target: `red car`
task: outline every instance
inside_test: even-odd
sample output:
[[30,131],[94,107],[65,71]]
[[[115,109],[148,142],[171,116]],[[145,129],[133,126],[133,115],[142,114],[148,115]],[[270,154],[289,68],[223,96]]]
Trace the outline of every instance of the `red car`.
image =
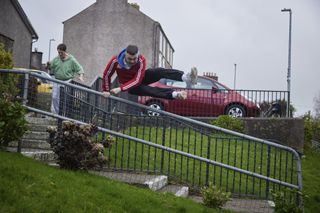
[[[139,96],[139,103],[158,109],[185,116],[214,117],[225,114],[235,117],[257,117],[260,113],[260,106],[249,99],[245,97],[238,92],[231,89],[211,78],[202,76],[198,76],[198,81],[196,85],[189,85],[185,82],[178,81],[167,79],[163,79],[150,85],[153,86],[167,88],[173,88],[176,90],[183,90],[187,91],[187,100],[169,100],[151,97],[149,96]],[[158,113],[150,111],[147,113],[152,116],[158,115]]]

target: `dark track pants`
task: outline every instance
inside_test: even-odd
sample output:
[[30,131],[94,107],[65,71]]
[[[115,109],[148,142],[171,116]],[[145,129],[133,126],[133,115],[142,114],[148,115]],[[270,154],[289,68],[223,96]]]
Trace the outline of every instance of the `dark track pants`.
[[153,68],[151,69],[147,69],[145,73],[144,79],[143,79],[141,84],[140,85],[130,89],[127,91],[131,94],[141,96],[150,96],[159,98],[172,99],[173,99],[172,95],[173,89],[169,88],[166,88],[152,87],[148,85],[150,84],[158,81],[162,78],[170,79],[173,80],[182,81],[182,78],[183,72],[178,70],[173,69],[157,68]]

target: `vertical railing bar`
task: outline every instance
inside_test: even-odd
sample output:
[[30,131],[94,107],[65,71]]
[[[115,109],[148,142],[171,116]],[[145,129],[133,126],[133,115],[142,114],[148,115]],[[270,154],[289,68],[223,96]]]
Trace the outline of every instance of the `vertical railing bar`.
[[[224,145],[225,141],[224,140],[226,139],[220,139],[222,140],[221,155],[221,163],[224,163],[223,157],[224,155]],[[223,169],[224,168],[220,167],[220,171],[219,184],[220,188],[222,185],[222,175]]]
[[[201,133],[200,144],[200,157],[203,157],[202,151],[203,147],[203,133]],[[199,187],[201,184],[201,179],[202,165],[201,161],[200,161],[199,176],[198,180],[199,182]]]
[[[191,137],[190,134],[191,136],[190,127],[188,127],[188,137],[187,141],[188,139],[187,153],[190,153],[190,141]],[[188,181],[189,175],[189,158],[187,158],[186,174],[186,181]]]
[[[128,143],[128,149],[127,164],[127,169],[130,169],[130,159],[131,153],[130,155],[131,149],[131,140],[129,140]],[[130,115],[126,116],[129,118],[129,125],[128,123],[129,133],[128,133],[131,137],[132,135],[132,127],[133,129],[132,124],[132,116]]]
[[[165,146],[166,129],[165,124],[165,119],[161,119],[162,121],[162,145]],[[161,166],[160,170],[161,174],[163,174],[164,162],[164,154],[165,150],[162,150],[161,153]]]
[[[219,139],[215,138],[214,142],[215,142],[214,158],[215,162],[217,159],[218,146],[218,142],[217,140]],[[213,165],[214,172],[213,181],[214,186],[216,183],[216,167],[217,166]],[[210,145],[211,143],[211,136],[210,138]],[[210,157],[210,155],[208,159],[212,159]]]
[[[268,151],[267,158],[267,177],[270,177],[270,165],[271,161],[270,163],[271,159],[271,147],[272,146],[268,145],[268,149],[267,153]],[[269,197],[269,182],[270,181],[266,180],[266,199],[270,198]]]
[[[261,144],[260,145],[261,149],[260,150],[260,174],[263,174],[262,170],[263,168],[263,146],[265,145]],[[259,183],[259,195],[261,198],[262,194],[261,196],[262,190],[262,181],[260,178]]]
[[[233,139],[235,140],[235,145],[234,160],[234,166],[236,167],[237,152],[237,148],[238,140],[237,138]],[[232,189],[232,193],[236,192],[235,191],[235,179],[236,173],[237,172],[233,171],[233,176]]]
[[[256,168],[257,158],[256,160],[257,152],[257,144],[255,141],[254,146],[254,159],[253,172],[256,173]],[[255,177],[253,177],[252,192],[252,194],[255,194]]]
[[[197,160],[193,159],[193,163],[192,178],[192,186],[196,185],[195,184],[195,172],[196,168],[195,166],[196,162],[195,161]],[[196,154],[197,148],[196,150],[197,146],[197,133],[195,129],[194,132],[194,150],[193,154],[196,155],[198,154]]]
[[[280,155],[279,170],[279,180],[282,180],[282,154],[283,150],[280,150]],[[278,189],[280,190],[280,184]]]
[[[170,119],[169,124],[169,147],[172,148],[171,145],[172,147],[172,119]],[[169,157],[168,162],[168,166],[167,175],[171,174],[170,173],[171,165],[171,152],[168,153],[169,156],[168,159]]]
[[288,152],[286,152],[286,161],[285,166],[286,164],[285,169],[285,182],[287,182],[287,178],[288,166]]
[[[240,164],[240,168],[243,169],[243,153],[244,149],[243,151],[244,141],[241,141],[241,151]],[[242,173],[240,173],[239,189],[239,195],[241,194],[242,188]]]
[[[181,156],[180,169],[180,180],[182,180],[182,176],[183,172],[182,173],[183,169],[183,156]],[[184,131],[185,127],[183,127],[182,130],[182,141],[181,139],[182,146],[181,150],[184,151]]]
[[[142,144],[141,147],[141,151],[140,166],[140,171],[143,171],[143,164],[144,160],[143,162],[144,156],[144,146],[146,145]],[[146,120],[146,116],[143,116],[142,135],[142,139],[145,140],[145,136]]]
[[[211,137],[212,136],[208,135],[208,142],[207,155],[207,159],[210,159],[210,153],[211,141]],[[209,184],[209,165],[210,167],[209,163],[206,163],[206,182],[205,182],[208,187]],[[215,177],[215,174],[214,175]]]
[[[137,153],[138,149],[137,151],[138,147],[137,142],[134,143],[135,146],[134,151],[135,149],[134,154],[134,171],[136,171],[136,165],[137,161],[136,163],[137,156]],[[135,137],[138,138],[138,133],[140,126],[140,120],[135,124],[136,126],[136,133]]]
[[[248,151],[247,158],[247,171],[251,171],[249,170],[250,168],[250,148],[251,142],[249,139],[248,144],[248,148],[247,153]],[[247,174],[246,176],[246,186],[245,193],[247,196],[248,192],[248,180],[249,176]]]
[[[147,170],[150,171],[150,162],[151,158],[150,160],[151,152],[151,148],[152,147],[148,146],[148,163]],[[149,135],[148,133],[149,137],[149,141],[151,141],[151,137],[152,127],[154,125],[150,125],[152,126],[149,126]]]
[[118,145],[119,141],[118,137],[119,139],[118,135],[116,138],[115,145],[115,157],[114,164],[114,168],[118,167],[117,166],[116,164],[117,164],[118,150]]
[[[124,158],[124,139],[123,141],[121,151],[121,164],[120,168],[123,169],[123,166],[124,162],[122,161],[126,160]],[[127,119],[123,119],[123,130],[122,131],[124,132],[126,128],[126,124],[125,120]],[[128,140],[128,143],[130,143],[130,140]]]
[[[231,140],[229,137],[228,142],[228,152],[227,156],[228,160],[227,158],[227,164],[230,165],[230,146],[231,146],[230,142],[231,144],[230,140]],[[229,181],[229,169],[227,169],[226,182],[226,191],[229,191],[228,185]]]
[[[276,180],[276,175],[277,161],[277,150],[278,149],[274,148],[274,172],[273,176]],[[273,184],[273,190],[275,190],[275,184]]]
[[[178,129],[176,126],[175,131],[176,129],[175,133],[176,131],[175,136],[176,134],[175,140],[175,144],[174,148],[177,149],[178,137],[179,133],[178,135]],[[177,173],[176,169],[177,159],[177,155],[175,152],[174,157],[174,174],[176,177],[176,171]],[[178,121],[177,124],[179,124]]]

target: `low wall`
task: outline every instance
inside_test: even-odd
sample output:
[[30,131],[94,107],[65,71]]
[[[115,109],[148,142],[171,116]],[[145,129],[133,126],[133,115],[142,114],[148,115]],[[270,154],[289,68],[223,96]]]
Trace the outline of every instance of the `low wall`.
[[[259,138],[264,139],[280,144],[291,147],[300,153],[303,153],[304,139],[304,123],[303,119],[297,118],[242,118],[245,125],[246,134]],[[205,122],[209,122],[217,118],[198,118],[200,117],[194,119]]]

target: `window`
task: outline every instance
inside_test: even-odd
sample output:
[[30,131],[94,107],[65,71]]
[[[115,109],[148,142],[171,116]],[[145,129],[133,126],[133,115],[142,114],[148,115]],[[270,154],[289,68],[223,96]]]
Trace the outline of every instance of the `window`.
[[158,61],[157,63],[158,67],[169,68],[171,68],[173,64],[173,50],[169,42],[166,38],[165,35],[161,29],[159,31],[159,40],[158,57]]
[[212,89],[213,85],[213,83],[209,80],[201,78],[198,78],[197,84],[192,86],[193,88],[198,89]]
[[187,86],[186,82],[182,81],[176,81],[174,80],[166,79],[166,85],[169,86],[177,87],[182,88],[187,88]]

